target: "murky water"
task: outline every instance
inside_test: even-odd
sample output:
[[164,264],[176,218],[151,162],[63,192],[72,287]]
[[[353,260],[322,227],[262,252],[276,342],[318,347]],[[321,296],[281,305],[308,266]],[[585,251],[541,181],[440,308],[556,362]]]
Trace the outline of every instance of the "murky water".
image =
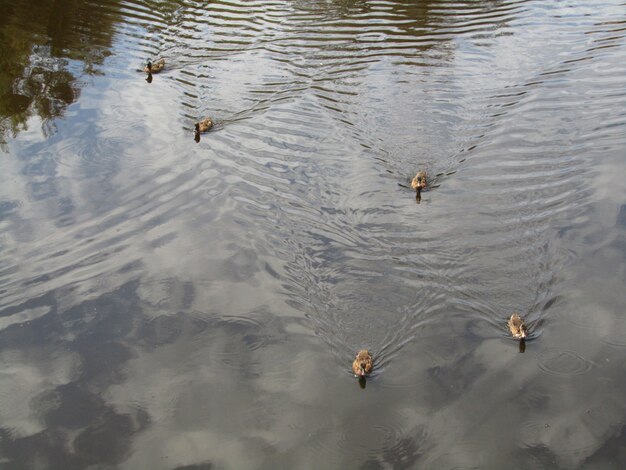
[[[626,464],[626,295],[626,4],[621,1],[271,1],[0,2],[0,393],[0,467],[9,469],[140,468],[217,468],[622,469]],[[375,353],[375,369],[363,390],[349,372],[354,353],[363,346]],[[532,337],[524,349],[506,335],[506,317],[515,310],[527,317]],[[419,168],[431,174],[431,188],[417,200],[406,184]],[[216,128],[194,142],[193,123],[206,115],[216,119]],[[165,58],[167,66],[148,83],[142,69],[148,59]]]

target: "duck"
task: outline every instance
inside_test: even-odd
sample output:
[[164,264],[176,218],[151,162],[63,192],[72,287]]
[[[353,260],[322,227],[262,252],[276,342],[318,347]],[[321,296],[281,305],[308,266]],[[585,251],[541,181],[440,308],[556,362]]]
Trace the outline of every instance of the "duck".
[[507,324],[511,333],[514,338],[524,340],[527,336],[527,328],[525,323],[518,313],[513,313],[509,319]]
[[355,375],[361,377],[365,377],[365,375],[370,373],[373,367],[373,359],[371,353],[366,349],[362,349],[357,353],[352,365],[352,369]]
[[411,187],[417,192],[419,192],[427,187],[427,175],[425,171],[418,171],[414,178],[411,181]]
[[211,118],[207,117],[208,118],[203,119],[195,124],[195,132],[197,133],[201,133],[209,131],[213,126],[214,124]]
[[147,74],[158,73],[163,70],[163,69],[165,65],[165,60],[162,58],[155,61],[156,62],[151,62],[149,59],[146,66],[144,70]]

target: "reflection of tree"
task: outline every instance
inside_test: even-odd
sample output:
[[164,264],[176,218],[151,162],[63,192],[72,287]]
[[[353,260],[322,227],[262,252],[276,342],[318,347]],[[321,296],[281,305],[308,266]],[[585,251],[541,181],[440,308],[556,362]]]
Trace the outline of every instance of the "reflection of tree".
[[[292,0],[292,4],[295,9],[313,13],[319,17],[332,20],[341,20],[342,27],[353,25],[356,29],[368,26],[383,28],[392,26],[394,36],[406,36],[402,39],[422,39],[424,35],[465,23],[473,17],[478,17],[487,12],[493,12],[507,5],[500,0],[463,0],[457,3],[458,7],[447,9],[439,2],[431,0],[397,0],[380,4],[375,4],[366,0],[328,0],[324,2],[313,2],[309,0]],[[504,16],[502,20],[490,19],[490,24],[500,28],[506,25],[507,21]],[[450,35],[438,39],[444,41],[449,40],[461,32],[455,29]],[[434,45],[424,44],[418,48],[426,49]],[[368,24],[368,15],[377,19]],[[377,14],[384,14],[385,21],[379,21],[381,17]]]
[[102,63],[112,42],[113,26],[119,16],[110,14],[110,10],[92,7],[78,0],[47,0],[36,2],[30,0],[19,2],[3,2],[0,24],[0,40],[2,47],[0,58],[0,120],[0,143],[5,143],[9,135],[15,136],[20,130],[25,129],[28,118],[36,114],[44,121],[44,129],[50,129],[45,124],[54,118],[61,116],[68,105],[75,101],[79,95],[80,85],[76,78],[83,74],[94,74]]

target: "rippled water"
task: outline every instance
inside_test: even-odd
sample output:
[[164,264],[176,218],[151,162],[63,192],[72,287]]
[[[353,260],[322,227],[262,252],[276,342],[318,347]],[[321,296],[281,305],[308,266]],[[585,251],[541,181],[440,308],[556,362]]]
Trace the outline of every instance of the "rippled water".
[[[626,463],[626,417],[624,363],[626,345],[626,3],[617,1],[284,1],[84,1],[0,2],[0,84],[0,468],[235,468],[425,468],[547,468],[622,469]],[[354,353],[364,346],[375,354],[375,369],[363,390],[349,372]],[[523,349],[506,335],[506,318],[515,310],[526,316],[532,336]],[[419,168],[429,171],[432,186],[417,201],[407,182]],[[147,59],[165,58],[167,67],[148,84],[142,71]],[[206,115],[216,120],[215,129],[194,142],[193,123]]]

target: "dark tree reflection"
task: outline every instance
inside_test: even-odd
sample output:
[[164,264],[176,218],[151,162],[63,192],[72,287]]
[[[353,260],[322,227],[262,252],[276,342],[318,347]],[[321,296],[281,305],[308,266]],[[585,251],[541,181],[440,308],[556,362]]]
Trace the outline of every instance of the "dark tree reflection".
[[0,2],[2,13],[0,20],[0,40],[3,48],[0,60],[0,143],[7,143],[8,138],[15,137],[20,130],[26,129],[28,118],[36,115],[41,118],[44,132],[48,136],[53,130],[51,120],[63,115],[68,106],[78,98],[81,86],[80,77],[99,73],[104,60],[109,53],[118,15],[110,13],[117,10],[117,2],[113,2],[108,9],[96,8],[88,2],[73,0],[44,1],[40,2],[27,1],[19,2]]

